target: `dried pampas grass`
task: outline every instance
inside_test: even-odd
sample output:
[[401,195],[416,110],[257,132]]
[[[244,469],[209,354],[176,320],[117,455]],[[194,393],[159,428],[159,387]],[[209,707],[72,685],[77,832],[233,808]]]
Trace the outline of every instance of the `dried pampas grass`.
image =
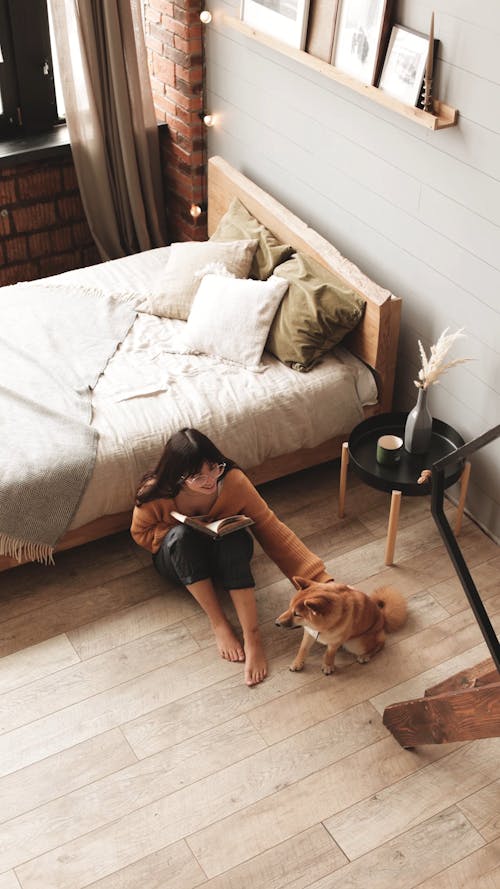
[[418,374],[418,380],[414,380],[414,385],[418,388],[426,389],[431,385],[439,381],[439,377],[452,367],[466,362],[473,359],[467,358],[460,358],[445,362],[445,358],[453,345],[458,339],[463,337],[462,328],[452,334],[448,334],[448,327],[442,333],[436,343],[431,346],[429,358],[428,358],[420,340],[418,341],[418,345],[422,363],[422,367]]

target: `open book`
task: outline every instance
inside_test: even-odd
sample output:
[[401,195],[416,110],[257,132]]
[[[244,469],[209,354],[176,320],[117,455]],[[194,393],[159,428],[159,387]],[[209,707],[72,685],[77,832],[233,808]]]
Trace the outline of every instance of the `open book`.
[[248,526],[254,524],[252,519],[244,515],[234,515],[210,522],[206,516],[187,516],[175,511],[171,511],[171,515],[178,521],[191,527],[214,538],[221,537]]

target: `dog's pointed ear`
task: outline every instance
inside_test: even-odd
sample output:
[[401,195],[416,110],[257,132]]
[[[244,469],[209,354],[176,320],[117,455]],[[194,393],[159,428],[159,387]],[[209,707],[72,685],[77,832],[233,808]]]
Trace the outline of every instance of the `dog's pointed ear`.
[[297,590],[306,589],[311,585],[309,580],[300,576],[293,576],[292,581],[295,586]]
[[312,596],[304,600],[304,605],[314,614],[324,614],[331,605],[331,601],[324,596],[318,595],[316,596]]

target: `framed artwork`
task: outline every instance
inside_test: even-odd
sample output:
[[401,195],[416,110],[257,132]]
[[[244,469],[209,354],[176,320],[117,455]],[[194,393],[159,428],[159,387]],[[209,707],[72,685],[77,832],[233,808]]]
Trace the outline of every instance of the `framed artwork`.
[[389,26],[391,4],[391,0],[339,0],[333,52],[331,62],[335,67],[366,84],[375,84],[378,75],[381,52]]
[[268,34],[280,41],[299,49],[304,49],[306,38],[309,4],[309,0],[242,0],[241,13],[242,21],[260,31]]
[[310,0],[309,9],[309,16],[306,45],[306,50],[310,55],[328,62],[331,61],[333,46],[336,16],[338,4],[338,0]]
[[429,36],[403,27],[395,24],[392,31],[379,85],[380,90],[398,99],[408,105],[415,106],[420,102],[424,76],[429,55]]

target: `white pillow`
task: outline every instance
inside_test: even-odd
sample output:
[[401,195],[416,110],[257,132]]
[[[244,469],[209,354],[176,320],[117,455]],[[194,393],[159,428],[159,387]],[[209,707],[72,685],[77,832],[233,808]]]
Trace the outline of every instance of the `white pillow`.
[[281,301],[288,287],[288,281],[273,275],[265,281],[232,278],[208,273],[202,280],[194,299],[186,327],[185,338],[187,349],[192,352],[200,352],[238,363],[250,367],[255,367],[259,365],[271,324]]
[[200,242],[178,242],[171,245],[167,264],[158,276],[154,286],[154,292],[149,295],[149,312],[159,316],[183,320],[187,320],[194,296],[200,283],[200,271],[210,263],[220,262],[237,278],[246,278],[259,242],[255,239],[226,242],[214,242],[210,241]]

